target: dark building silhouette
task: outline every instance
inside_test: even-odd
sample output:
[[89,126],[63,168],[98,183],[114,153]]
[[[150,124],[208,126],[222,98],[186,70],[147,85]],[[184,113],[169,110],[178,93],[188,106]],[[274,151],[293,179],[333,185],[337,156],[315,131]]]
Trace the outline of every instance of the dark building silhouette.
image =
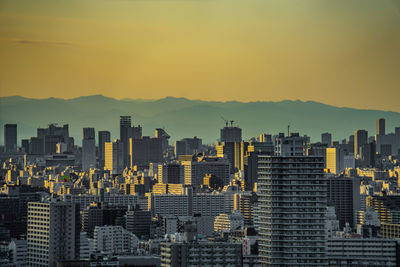
[[144,136],[140,139],[130,138],[130,150],[131,168],[136,165],[141,167],[145,167],[149,165],[149,163],[160,163],[163,161],[162,138],[151,138],[147,136]]
[[359,158],[361,156],[361,152],[360,151],[363,145],[367,144],[368,142],[368,132],[365,130],[356,130],[354,136],[354,154],[356,158]]
[[17,150],[17,124],[5,124],[4,127],[4,151],[7,152],[16,152]]
[[106,142],[110,142],[111,138],[111,135],[109,131],[99,131],[98,134],[98,142],[99,159],[100,167],[103,168],[105,163],[105,144]]
[[220,130],[220,142],[241,142],[242,140],[242,129],[238,127],[236,127],[225,125],[227,126]]
[[385,135],[385,119],[383,118],[379,119],[377,121],[377,127],[376,132],[377,130],[376,134],[379,135]]

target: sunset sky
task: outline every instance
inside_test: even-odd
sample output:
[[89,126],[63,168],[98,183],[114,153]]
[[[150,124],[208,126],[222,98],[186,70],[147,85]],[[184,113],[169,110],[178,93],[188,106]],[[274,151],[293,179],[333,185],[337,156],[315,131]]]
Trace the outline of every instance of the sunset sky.
[[38,98],[56,97],[71,98],[83,95],[101,94],[117,98],[142,98],[151,99],[170,96],[222,101],[232,100],[245,101],[277,101],[285,99],[311,100],[339,106],[400,111],[400,3],[394,0],[141,0],[0,0],[0,96],[19,95]]

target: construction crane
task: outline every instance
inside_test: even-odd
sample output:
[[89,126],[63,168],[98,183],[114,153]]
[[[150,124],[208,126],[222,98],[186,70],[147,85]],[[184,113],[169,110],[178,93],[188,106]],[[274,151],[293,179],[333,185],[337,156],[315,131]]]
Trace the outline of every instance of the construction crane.
[[225,118],[221,116],[221,119],[225,122],[226,126],[227,128],[228,126],[229,121],[225,119]]
[[233,124],[234,120],[231,120],[230,123],[231,123],[231,127],[233,127]]

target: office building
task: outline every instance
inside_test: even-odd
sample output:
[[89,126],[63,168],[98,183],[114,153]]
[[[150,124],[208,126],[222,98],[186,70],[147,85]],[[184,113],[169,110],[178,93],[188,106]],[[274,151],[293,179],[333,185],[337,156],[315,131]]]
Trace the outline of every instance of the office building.
[[99,162],[100,168],[103,168],[105,165],[105,143],[110,142],[111,138],[111,135],[109,131],[99,131],[98,134],[98,140]]
[[369,266],[399,266],[400,262],[398,244],[398,240],[379,238],[337,238],[333,237],[328,239],[327,244],[327,257],[329,266],[349,266],[354,267]]
[[242,129],[238,127],[230,126],[229,127],[227,123],[226,125],[227,126],[220,130],[220,142],[241,142],[242,140]]
[[214,232],[220,233],[221,232],[231,232],[238,229],[243,229],[244,227],[244,218],[242,214],[237,211],[231,214],[221,214],[215,217],[214,224]]
[[140,125],[136,126],[132,126],[131,120],[131,116],[120,116],[120,139],[119,139],[123,145],[123,154],[124,162],[123,167],[129,167],[131,163],[130,152],[130,139],[141,139],[142,135],[142,128]]
[[179,163],[166,163],[158,165],[158,174],[157,178],[159,183],[170,184],[184,184],[184,166]]
[[84,171],[88,171],[92,168],[96,168],[96,152],[95,133],[95,129],[93,128],[83,128],[82,150],[82,170]]
[[35,202],[29,202],[28,207],[28,225],[27,232],[28,262],[29,266],[55,267],[57,262],[63,260],[77,260],[80,256],[80,221],[79,206],[75,204],[62,202],[51,202],[47,203]]
[[139,244],[139,239],[132,233],[126,230],[120,226],[111,226],[108,225],[104,226],[96,226],[94,230],[94,251],[100,251],[105,253],[122,254],[130,254],[134,253],[137,249]]
[[336,215],[339,221],[339,225],[340,229],[344,228],[347,222],[354,230],[357,224],[356,219],[356,215],[360,208],[360,179],[355,177],[329,177],[327,180],[327,189],[328,205],[335,207]]
[[17,124],[5,124],[4,127],[4,151],[7,152],[17,152]]
[[258,166],[258,196],[259,206],[258,212],[259,235],[259,259],[261,265],[276,266],[290,265],[295,266],[321,266],[326,265],[325,240],[325,215],[327,202],[326,183],[324,176],[324,161],[322,157],[315,157],[293,156],[289,157],[267,156],[260,155]]
[[202,145],[202,139],[198,138],[196,136],[192,138],[185,138],[181,140],[177,141],[175,141],[174,153],[176,158],[177,158],[181,155],[191,155],[195,154],[200,153]]
[[190,161],[183,161],[182,164],[184,166],[185,184],[191,185],[195,188],[199,188],[203,184],[204,178],[207,174],[212,175],[216,177],[225,185],[229,184],[230,172],[230,163],[226,159],[215,157],[209,157],[203,156],[195,158]]
[[376,123],[377,123],[376,130],[376,135],[383,135],[387,134],[385,132],[385,119],[383,118],[379,119],[378,119]]
[[119,140],[115,140],[112,142],[106,142],[105,145],[105,165],[104,169],[109,170],[112,175],[117,175],[122,174],[123,170],[124,170],[123,165],[123,142],[122,144]]
[[368,132],[365,130],[356,130],[354,136],[354,154],[355,158],[360,158],[361,156],[361,150],[362,146],[368,144]]
[[343,170],[344,172],[344,152],[339,148],[335,147],[333,148],[326,148],[326,169],[328,169],[329,173],[336,174],[340,174]]
[[230,172],[235,173],[240,170],[244,170],[244,157],[246,154],[249,143],[245,142],[241,141],[243,142],[217,142],[216,144],[217,156],[221,158],[226,158],[230,163],[231,168]]
[[134,234],[139,238],[142,239],[149,238],[150,234],[151,212],[152,211],[145,210],[141,210],[138,206],[133,210],[129,210],[126,212],[125,221],[126,221],[125,228],[126,229]]
[[325,146],[330,147],[332,143],[332,134],[330,133],[322,133],[321,136],[321,143],[327,145]]
[[306,136],[300,136],[299,133],[291,133],[290,136],[285,136],[284,133],[279,133],[279,135],[275,136],[274,135],[275,153],[273,153],[277,156],[285,156],[283,157],[292,156],[305,156],[306,154],[307,145],[308,145],[310,139]]
[[162,146],[162,150],[163,152],[167,150],[169,145],[169,141],[170,137],[164,129],[160,128],[156,128],[155,131],[155,138],[161,139]]
[[163,138],[151,138],[147,136],[143,136],[142,138],[138,139],[130,138],[130,149],[131,169],[136,165],[140,167],[148,167],[150,163],[162,163],[163,159],[163,153],[162,146]]
[[16,239],[12,239],[9,245],[9,249],[10,255],[9,253],[10,259],[10,267],[23,267],[28,266],[28,261],[27,254],[28,256],[27,249],[27,240],[23,239],[20,240]]
[[188,221],[184,226],[184,239],[182,240],[169,241],[161,242],[161,267],[174,266],[179,266],[183,267],[192,266],[242,266],[242,244],[240,243],[215,241],[217,242],[201,241],[197,241],[197,228],[195,224]]

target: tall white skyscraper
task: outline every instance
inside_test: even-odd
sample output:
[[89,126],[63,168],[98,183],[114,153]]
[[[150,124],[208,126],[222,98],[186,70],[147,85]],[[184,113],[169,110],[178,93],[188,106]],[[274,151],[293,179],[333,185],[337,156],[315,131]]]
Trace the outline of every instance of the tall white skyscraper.
[[324,176],[324,157],[293,156],[289,157],[269,156],[259,155],[258,168],[258,190],[259,208],[257,212],[259,227],[259,263],[263,266],[321,266],[326,265],[325,244],[325,212],[327,203],[326,180]]
[[80,212],[79,205],[73,203],[59,202],[51,202],[47,203],[35,202],[28,202],[28,223],[27,232],[28,254],[28,265],[40,267],[55,267],[58,261],[79,259],[80,247]]
[[113,141],[115,142],[106,142],[105,145],[105,170],[110,170],[112,175],[118,174],[122,174],[124,167],[124,157],[123,150],[124,148],[123,143],[118,140]]
[[92,168],[96,168],[96,152],[95,133],[95,129],[93,128],[83,128],[82,150],[82,170],[85,171],[89,171],[91,167]]

